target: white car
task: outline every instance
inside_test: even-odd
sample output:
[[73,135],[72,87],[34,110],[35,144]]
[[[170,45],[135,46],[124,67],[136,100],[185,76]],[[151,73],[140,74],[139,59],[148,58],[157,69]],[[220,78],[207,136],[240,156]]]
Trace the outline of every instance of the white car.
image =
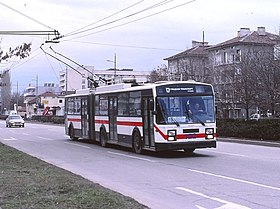
[[10,127],[15,126],[24,127],[24,122],[23,118],[19,115],[9,115],[6,119],[6,127]]

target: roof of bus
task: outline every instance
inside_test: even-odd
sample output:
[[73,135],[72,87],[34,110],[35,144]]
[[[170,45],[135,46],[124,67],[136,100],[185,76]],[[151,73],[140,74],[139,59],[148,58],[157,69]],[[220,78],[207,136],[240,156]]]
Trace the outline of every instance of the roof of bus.
[[175,84],[191,84],[206,85],[210,85],[211,87],[211,84],[204,83],[198,82],[191,80],[187,81],[163,81],[152,83],[145,83],[144,85],[140,85],[134,86],[133,85],[124,83],[120,84],[111,85],[102,87],[98,87],[95,92],[96,94],[110,92],[110,93],[117,92],[131,91],[138,90],[142,90],[156,88],[154,87],[161,86]]
[[152,89],[158,86],[161,86],[175,84],[191,84],[206,85],[210,85],[211,87],[211,84],[198,82],[191,80],[187,81],[161,81],[153,83],[146,83],[142,85],[138,85],[134,86],[130,83],[123,83],[110,85],[97,87],[95,91],[93,90],[88,89],[80,91],[77,90],[76,94],[73,94],[65,96],[66,97],[79,96],[85,96],[91,94],[111,93],[117,92],[134,91],[139,90]]

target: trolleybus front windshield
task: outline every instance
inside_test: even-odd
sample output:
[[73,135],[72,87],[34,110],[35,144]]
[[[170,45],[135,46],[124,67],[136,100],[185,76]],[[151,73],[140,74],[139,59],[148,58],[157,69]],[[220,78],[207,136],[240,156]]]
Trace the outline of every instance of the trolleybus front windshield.
[[204,125],[206,123],[212,123],[215,121],[214,114],[214,98],[212,95],[204,96],[191,96],[157,96],[157,124],[174,124],[178,125],[184,123],[200,123]]

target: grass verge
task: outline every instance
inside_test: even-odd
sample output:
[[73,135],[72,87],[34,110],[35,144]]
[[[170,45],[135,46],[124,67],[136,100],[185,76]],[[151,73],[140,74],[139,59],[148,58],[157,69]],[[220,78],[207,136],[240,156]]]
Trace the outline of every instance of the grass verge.
[[129,197],[124,196],[116,192],[107,189],[101,186],[72,173],[44,162],[36,158],[30,156],[24,153],[0,143],[0,209],[53,209],[95,209],[114,209],[119,208],[123,209],[140,208],[138,209],[148,208]]

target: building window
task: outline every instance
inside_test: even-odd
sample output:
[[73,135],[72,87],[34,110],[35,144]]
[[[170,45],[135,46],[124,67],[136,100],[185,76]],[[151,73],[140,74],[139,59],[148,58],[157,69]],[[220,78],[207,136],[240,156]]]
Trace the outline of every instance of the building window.
[[274,60],[280,60],[280,45],[275,45],[274,48]]
[[241,62],[241,50],[239,49],[236,50],[235,62]]
[[219,54],[217,55],[215,55],[215,65],[220,65],[222,60],[221,59],[221,55]]
[[228,56],[227,52],[224,52],[223,55],[223,63],[228,63]]

